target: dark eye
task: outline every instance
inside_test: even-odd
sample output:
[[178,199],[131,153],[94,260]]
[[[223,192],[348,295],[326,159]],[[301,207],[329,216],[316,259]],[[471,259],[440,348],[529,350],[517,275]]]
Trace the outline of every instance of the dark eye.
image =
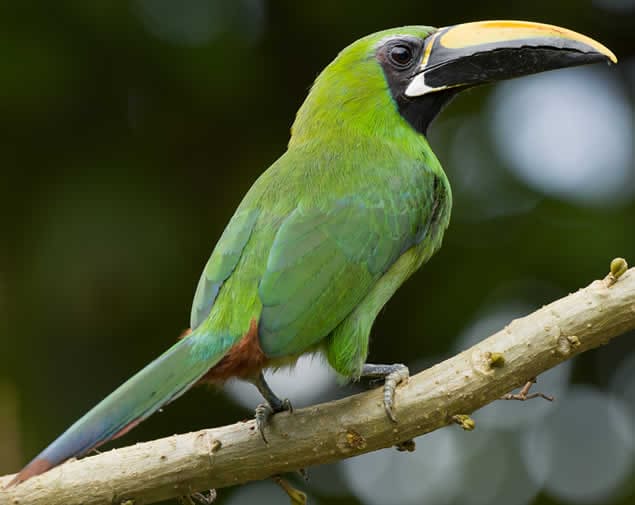
[[389,50],[389,55],[390,59],[395,65],[400,67],[404,67],[410,64],[413,58],[412,50],[408,46],[404,45],[396,45]]

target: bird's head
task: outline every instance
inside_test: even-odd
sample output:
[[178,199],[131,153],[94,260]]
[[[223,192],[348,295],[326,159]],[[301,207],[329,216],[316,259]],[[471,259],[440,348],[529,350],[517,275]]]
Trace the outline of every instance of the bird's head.
[[480,84],[513,78],[554,69],[604,61],[616,63],[616,56],[603,45],[588,37],[565,28],[532,22],[512,21],[480,21],[439,28],[412,26],[391,29],[369,35],[349,45],[319,75],[298,114],[292,130],[293,136],[300,137],[330,130],[341,133],[348,128],[367,129],[367,133],[384,134],[398,122],[405,120],[411,127],[423,134],[442,106],[461,90]]

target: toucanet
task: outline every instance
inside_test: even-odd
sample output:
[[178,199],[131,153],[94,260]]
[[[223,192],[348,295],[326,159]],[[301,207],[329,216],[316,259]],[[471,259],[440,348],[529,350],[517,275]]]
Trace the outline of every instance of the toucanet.
[[316,79],[293,124],[287,150],[253,183],[220,237],[204,269],[193,300],[189,333],[89,411],[18,473],[11,484],[18,483],[117,438],[198,383],[220,384],[234,376],[254,383],[267,402],[256,409],[256,421],[264,439],[267,419],[274,413],[291,407],[288,401],[279,399],[264,381],[263,370],[292,364],[303,353],[321,353],[339,375],[355,380],[367,376],[384,379],[384,402],[387,415],[396,422],[395,387],[409,375],[405,365],[367,365],[369,335],[375,318],[400,285],[438,250],[450,218],[452,196],[449,182],[425,135],[429,125],[444,105],[460,91],[477,85],[564,67],[617,60],[610,50],[588,37],[560,27],[520,21],[481,21],[446,27],[409,26],[386,30],[361,38],[342,50]]

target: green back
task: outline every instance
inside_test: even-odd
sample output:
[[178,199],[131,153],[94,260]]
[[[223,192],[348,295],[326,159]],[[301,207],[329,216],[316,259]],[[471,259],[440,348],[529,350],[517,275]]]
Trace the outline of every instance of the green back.
[[198,287],[192,310],[192,326],[206,326],[212,333],[238,339],[246,332],[252,319],[258,320],[262,349],[271,357],[294,355],[309,349],[325,337],[355,308],[393,263],[408,249],[422,241],[440,242],[449,214],[444,212],[441,233],[431,236],[427,233],[433,213],[436,187],[446,190],[446,206],[451,202],[446,178],[424,137],[415,132],[397,112],[381,68],[374,58],[374,49],[378,41],[397,33],[424,36],[430,29],[423,27],[410,27],[380,33],[362,39],[343,51],[318,77],[293,126],[288,151],[259,178],[246,195],[211,256]]

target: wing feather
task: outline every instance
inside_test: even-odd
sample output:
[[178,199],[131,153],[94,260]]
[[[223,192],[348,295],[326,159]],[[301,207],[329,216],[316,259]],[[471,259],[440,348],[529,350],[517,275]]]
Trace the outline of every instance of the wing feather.
[[196,329],[208,316],[215,301],[221,286],[234,270],[251,235],[259,213],[257,209],[246,209],[236,213],[230,221],[219,240],[206,265],[201,276],[195,293],[191,311],[190,325],[192,330]]
[[285,220],[278,231],[269,254],[266,269],[259,286],[259,295],[263,305],[259,326],[261,345],[267,356],[278,356],[301,352],[325,337],[363,298],[379,278],[414,240],[421,209],[376,199],[370,204],[359,197],[347,197],[334,202],[330,209],[297,207]]

